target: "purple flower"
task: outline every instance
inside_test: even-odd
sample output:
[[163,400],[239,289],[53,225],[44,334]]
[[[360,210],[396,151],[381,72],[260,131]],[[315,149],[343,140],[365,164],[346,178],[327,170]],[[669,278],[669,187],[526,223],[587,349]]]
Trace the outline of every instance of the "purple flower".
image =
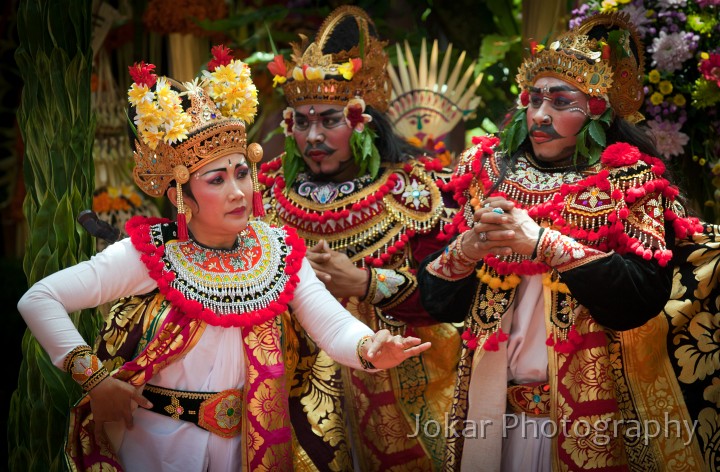
[[687,0],[659,0],[657,3],[660,8],[666,8],[664,9],[673,8],[678,8],[685,7],[687,4]]
[[684,146],[688,143],[689,137],[684,133],[680,131],[682,124],[666,121],[648,121],[649,128],[648,133],[655,138],[658,152],[667,160],[673,156],[681,155],[684,151]]
[[[683,62],[693,57],[693,53],[691,49],[692,43],[688,43],[687,33],[672,33],[668,34],[664,31],[660,31],[659,36],[653,39],[652,47],[647,49],[652,52],[652,66],[656,66],[661,72],[674,72],[682,67]],[[697,48],[697,42],[693,45]]]
[[630,15],[630,19],[632,23],[636,26],[640,35],[645,35],[647,31],[647,26],[652,21],[646,15],[647,11],[641,3],[637,5],[633,4],[629,4],[624,7],[621,11]]
[[720,6],[720,0],[696,0],[696,3],[703,8],[713,6]]

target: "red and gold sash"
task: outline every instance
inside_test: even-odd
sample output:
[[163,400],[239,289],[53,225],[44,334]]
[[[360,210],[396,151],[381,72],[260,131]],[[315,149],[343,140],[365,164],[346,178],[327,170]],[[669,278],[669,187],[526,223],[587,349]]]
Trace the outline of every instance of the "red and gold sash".
[[[281,316],[293,296],[305,250],[304,245],[291,229],[271,227],[259,221],[251,222],[248,232],[239,236],[238,249],[227,251],[214,251],[189,243],[179,243],[166,237],[173,229],[166,220],[135,218],[128,223],[128,232],[150,275],[158,284],[158,291],[144,296],[121,300],[113,309],[106,325],[98,338],[96,349],[115,377],[137,386],[144,385],[162,368],[187,352],[197,343],[207,324],[240,327],[247,357],[242,420],[244,470],[257,470],[266,466],[285,471],[292,463],[290,426],[281,338]],[[104,466],[123,470],[109,443],[95,445],[89,399],[86,395],[72,410],[66,451],[71,469],[80,471]],[[211,287],[220,288],[225,297],[213,299]]]

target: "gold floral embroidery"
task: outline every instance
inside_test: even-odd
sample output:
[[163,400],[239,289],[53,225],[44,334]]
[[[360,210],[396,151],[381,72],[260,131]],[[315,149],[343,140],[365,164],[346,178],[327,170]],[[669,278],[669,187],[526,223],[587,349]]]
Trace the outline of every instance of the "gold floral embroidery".
[[253,355],[259,359],[263,359],[269,364],[277,364],[280,360],[281,349],[280,342],[280,337],[274,324],[270,322],[265,324],[262,329],[256,330],[248,334],[248,346],[251,350]]
[[677,472],[695,472],[703,469],[696,462],[693,456],[686,453],[685,447],[681,440],[676,440],[675,454],[668,460],[666,470]]
[[720,365],[720,340],[717,335],[720,331],[720,313],[699,312],[694,316],[687,327],[687,331],[675,336],[673,341],[677,344],[682,344],[675,352],[678,363],[682,369],[678,378],[681,382],[691,383],[699,379],[702,380],[716,372],[716,366]]
[[617,466],[623,463],[623,448],[618,446],[612,437],[612,414],[600,416],[596,415],[578,418],[567,426],[568,435],[562,445],[566,453],[570,455],[574,463],[579,467],[586,470]]
[[704,408],[698,416],[699,424],[697,434],[704,444],[705,458],[705,467],[709,468],[714,465],[720,463],[720,415],[717,410],[710,408]]
[[263,382],[258,388],[253,399],[249,403],[249,407],[257,416],[258,422],[267,430],[271,431],[280,428],[283,424],[284,413],[280,396],[272,387],[272,379]]
[[567,387],[575,401],[582,401],[605,400],[613,398],[613,383],[609,374],[610,360],[605,354],[605,349],[595,348],[580,350],[573,358],[566,374],[562,380],[563,385]]
[[253,427],[251,422],[248,421],[244,423],[247,427],[248,431],[244,439],[248,440],[247,441],[247,449],[249,453],[249,458],[248,462],[252,462],[257,452],[262,446],[264,444],[264,440],[260,434]]
[[705,388],[703,395],[703,398],[708,401],[715,404],[715,406],[720,410],[720,378],[714,377],[712,380],[712,384]]
[[366,435],[378,449],[383,450],[386,454],[390,454],[402,451],[412,446],[412,442],[408,436],[408,431],[401,425],[405,423],[398,414],[396,405],[383,405],[378,408],[374,408],[371,413],[368,421]]

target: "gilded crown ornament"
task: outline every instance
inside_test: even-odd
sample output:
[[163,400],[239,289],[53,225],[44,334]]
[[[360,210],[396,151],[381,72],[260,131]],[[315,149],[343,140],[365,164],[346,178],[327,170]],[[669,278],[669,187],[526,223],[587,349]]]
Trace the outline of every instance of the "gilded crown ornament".
[[530,89],[539,78],[552,77],[565,81],[589,96],[587,108],[581,111],[589,118],[578,133],[573,165],[594,163],[599,160],[606,141],[606,132],[615,116],[636,124],[644,118],[638,111],[644,100],[643,77],[644,60],[643,47],[636,29],[626,13],[601,13],[587,19],[576,28],[558,38],[547,47],[530,41],[531,56],[520,65],[516,79],[521,91],[517,103],[517,110],[503,130],[500,148],[507,154],[514,155],[527,136],[526,109],[530,101]]
[[531,56],[522,63],[516,78],[522,90],[526,91],[537,79],[548,76],[557,78],[571,83],[589,96],[606,99],[616,114],[621,117],[635,121],[639,118],[636,114],[643,102],[644,96],[643,87],[644,55],[637,30],[626,13],[615,12],[596,15],[587,19],[575,29],[563,35],[546,47],[531,44]]
[[[244,154],[251,163],[253,179],[256,183],[256,163],[262,159],[262,148],[258,143],[247,144],[246,125],[254,121],[258,105],[257,90],[250,76],[249,66],[241,61],[233,58],[231,49],[220,45],[212,48],[213,59],[208,63],[208,69],[192,82],[179,83],[170,78],[157,76],[153,72],[156,66],[139,62],[129,68],[133,83],[128,91],[128,99],[135,112],[131,125],[136,134],[134,155],[135,163],[133,174],[136,184],[147,194],[154,197],[162,196],[174,180],[177,187],[178,237],[182,240],[187,239],[186,223],[191,215],[183,203],[181,186],[187,182],[191,173],[210,162],[233,153]],[[262,216],[262,206],[253,204],[255,216]]]
[[250,68],[242,61],[233,59],[230,50],[221,45],[213,48],[214,58],[208,65],[211,70],[203,72],[203,77],[181,84],[169,78],[156,76],[153,72],[155,65],[139,62],[128,68],[134,81],[128,92],[129,102],[135,109],[134,124],[136,135],[134,158],[136,165],[132,174],[138,186],[146,193],[154,197],[162,196],[172,181],[182,177],[184,171],[179,170],[178,166],[185,167],[189,174],[211,161],[229,154],[237,152],[247,155],[246,124],[252,123],[257,111],[257,91],[250,77]]
[[[373,36],[374,24],[365,11],[360,8],[352,6],[342,6],[331,13],[321,26],[313,43],[308,44],[307,38],[301,34],[302,43],[293,43],[292,63],[286,64],[279,55],[268,67],[275,76],[274,83],[281,84],[289,105],[295,107],[309,103],[345,104],[354,97],[361,97],[367,105],[381,112],[387,111],[391,90],[391,85],[387,70],[388,58],[384,50],[386,43]],[[340,34],[339,26],[349,20],[356,22],[360,37],[359,43],[348,50],[333,52],[326,52],[326,46],[335,35]]]

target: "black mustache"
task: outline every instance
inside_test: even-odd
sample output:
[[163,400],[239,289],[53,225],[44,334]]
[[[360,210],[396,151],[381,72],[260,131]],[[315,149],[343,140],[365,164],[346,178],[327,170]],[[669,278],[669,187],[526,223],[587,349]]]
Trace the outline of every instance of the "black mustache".
[[319,143],[315,145],[314,146],[309,144],[305,147],[304,154],[307,155],[310,151],[314,150],[317,150],[330,154],[335,150],[323,143]]
[[530,130],[530,133],[537,131],[544,133],[555,139],[563,138],[557,132],[552,125],[533,125]]

